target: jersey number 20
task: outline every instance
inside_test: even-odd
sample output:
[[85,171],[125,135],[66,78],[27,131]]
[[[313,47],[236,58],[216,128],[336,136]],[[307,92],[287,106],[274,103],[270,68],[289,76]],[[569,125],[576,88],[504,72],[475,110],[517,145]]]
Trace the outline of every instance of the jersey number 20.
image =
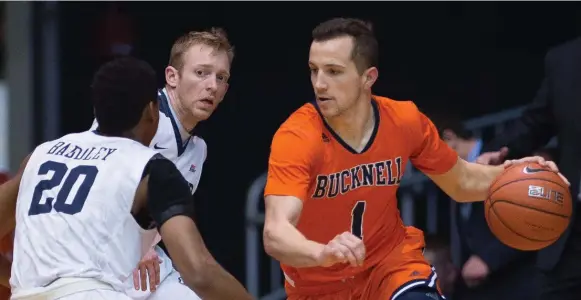
[[[53,209],[58,212],[73,215],[81,211],[88,196],[90,190],[98,173],[97,166],[81,165],[70,170],[69,174],[65,178],[68,168],[66,164],[53,161],[47,161],[39,167],[38,175],[46,175],[51,171],[54,173],[50,179],[42,180],[37,184],[34,190],[32,202],[28,214],[29,216],[50,213]],[[41,203],[44,190],[49,190],[61,186],[55,198],[47,197],[45,203]],[[82,174],[84,177],[77,191],[72,200],[68,204],[67,201],[73,187]]]

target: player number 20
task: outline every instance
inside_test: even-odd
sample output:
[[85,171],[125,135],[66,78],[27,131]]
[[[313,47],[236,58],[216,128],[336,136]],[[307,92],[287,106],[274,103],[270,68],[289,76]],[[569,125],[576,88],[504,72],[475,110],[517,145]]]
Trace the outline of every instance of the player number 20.
[[[31,204],[28,214],[29,216],[50,213],[53,209],[58,212],[73,215],[80,212],[82,209],[97,175],[98,171],[97,166],[81,165],[71,169],[65,179],[68,169],[67,164],[53,161],[47,161],[39,167],[38,175],[45,175],[52,171],[54,175],[49,179],[41,180],[35,187]],[[55,198],[48,197],[44,203],[41,203],[43,192],[59,186],[61,186]],[[73,187],[82,175],[84,176],[80,185],[72,200],[68,204],[67,201]]]
[[351,217],[352,215],[351,226],[351,233],[361,239],[363,239],[363,219],[366,206],[366,202],[364,201],[357,201],[352,210]]

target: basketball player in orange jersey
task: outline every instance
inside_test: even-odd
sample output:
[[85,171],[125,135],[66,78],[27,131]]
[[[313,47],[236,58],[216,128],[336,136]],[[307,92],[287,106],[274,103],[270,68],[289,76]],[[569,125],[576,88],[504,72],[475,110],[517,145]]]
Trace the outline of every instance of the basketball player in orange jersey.
[[279,128],[272,141],[267,183],[265,188],[266,216],[264,232],[264,245],[267,253],[281,262],[285,277],[286,292],[290,300],[392,299],[403,300],[426,300],[443,299],[437,288],[437,275],[423,256],[424,238],[420,230],[403,225],[397,206],[396,191],[409,160],[456,201],[481,201],[494,178],[514,162],[534,161],[558,171],[555,164],[538,157],[531,157],[496,167],[469,163],[463,160],[439,138],[436,127],[409,101],[396,101],[372,95],[371,89],[378,76],[378,46],[370,26],[356,19],[334,19],[323,23],[314,29],[309,64],[316,101],[305,105],[293,113]]

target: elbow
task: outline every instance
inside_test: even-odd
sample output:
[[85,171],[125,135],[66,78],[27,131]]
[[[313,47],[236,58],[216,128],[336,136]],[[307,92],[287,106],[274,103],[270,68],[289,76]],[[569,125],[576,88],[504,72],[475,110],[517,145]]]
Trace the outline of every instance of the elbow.
[[267,254],[273,258],[278,259],[280,255],[279,238],[279,231],[276,225],[271,222],[265,224],[263,232],[263,239],[264,249]]
[[211,274],[213,268],[217,267],[217,262],[210,257],[206,257],[191,265],[187,273],[180,270],[180,272],[186,284],[194,290],[198,292],[205,291],[211,289],[212,281],[211,283],[212,278]]

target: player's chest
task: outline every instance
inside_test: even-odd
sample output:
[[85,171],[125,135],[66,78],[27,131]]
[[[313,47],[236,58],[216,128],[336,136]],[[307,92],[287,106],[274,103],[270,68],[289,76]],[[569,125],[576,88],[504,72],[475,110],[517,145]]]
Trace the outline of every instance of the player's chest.
[[332,199],[345,197],[349,198],[367,196],[371,193],[382,193],[385,197],[389,193],[395,193],[399,185],[404,174],[406,165],[408,161],[408,157],[403,153],[386,149],[377,149],[363,154],[344,154],[340,156],[336,156],[336,152],[327,152],[323,158],[320,166],[316,173],[315,179],[311,188],[311,198],[316,199]]
[[[152,142],[152,147],[159,146],[155,150],[174,163],[179,171],[188,182],[191,192],[194,193],[197,188],[201,177],[203,164],[205,159],[205,151],[204,147],[196,147],[194,141],[189,141],[181,151],[177,148],[175,139],[169,140],[158,139],[160,141],[156,143]],[[159,145],[168,145],[166,148]]]

